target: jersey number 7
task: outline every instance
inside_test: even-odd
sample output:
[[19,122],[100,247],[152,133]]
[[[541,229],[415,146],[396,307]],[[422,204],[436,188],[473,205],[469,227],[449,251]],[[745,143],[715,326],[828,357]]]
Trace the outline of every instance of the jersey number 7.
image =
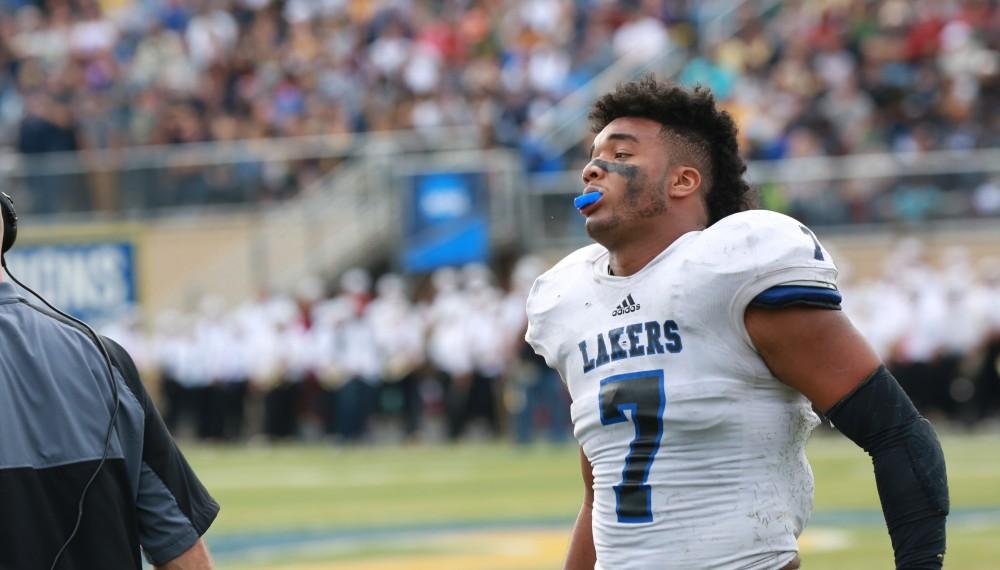
[[[651,487],[646,484],[654,458],[659,448],[663,433],[663,416],[665,399],[663,370],[652,370],[611,376],[601,381],[599,400],[601,423],[606,426],[631,420],[635,429],[635,435],[630,444],[623,470],[621,483],[614,486],[618,523],[637,523],[652,522]],[[631,411],[630,418],[625,414],[626,409]]]

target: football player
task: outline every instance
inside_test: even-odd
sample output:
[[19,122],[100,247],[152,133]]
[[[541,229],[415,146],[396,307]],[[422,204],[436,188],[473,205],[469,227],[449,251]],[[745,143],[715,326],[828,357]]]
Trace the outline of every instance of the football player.
[[577,204],[594,244],[572,253],[536,281],[529,296],[527,341],[568,384],[575,435],[580,443],[585,496],[572,536],[567,569],[798,569],[797,541],[812,508],[813,477],[803,449],[818,420],[812,406],[822,411],[839,430],[870,454],[897,568],[941,568],[944,553],[948,492],[943,454],[932,427],[918,412],[870,347],[841,311],[835,264],[813,233],[793,218],[752,208],[734,123],[705,89],[686,90],[646,77],[600,97],[589,114],[596,134]]

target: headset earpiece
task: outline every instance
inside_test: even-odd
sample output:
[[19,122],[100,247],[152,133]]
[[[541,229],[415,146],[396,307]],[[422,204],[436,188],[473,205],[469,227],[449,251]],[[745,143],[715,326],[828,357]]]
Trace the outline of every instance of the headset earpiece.
[[8,194],[0,191],[0,211],[2,211],[3,225],[3,234],[2,253],[6,253],[13,245],[16,239],[17,233],[17,216],[13,200]]

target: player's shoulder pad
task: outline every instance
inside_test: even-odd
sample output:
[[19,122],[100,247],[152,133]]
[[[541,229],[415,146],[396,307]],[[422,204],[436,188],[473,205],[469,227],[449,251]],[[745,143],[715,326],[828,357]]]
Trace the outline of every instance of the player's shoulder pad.
[[727,216],[703,231],[699,243],[699,257],[703,262],[715,265],[720,273],[750,273],[758,277],[787,268],[810,268],[832,272],[835,278],[836,268],[829,254],[809,228],[795,219],[781,213],[765,210],[749,210]]
[[576,288],[586,283],[585,279],[592,278],[593,264],[606,250],[601,246],[594,244],[575,251],[537,278],[532,287],[526,302],[526,311],[528,323],[525,339],[539,355],[543,357],[548,365],[553,368],[557,367],[557,353],[560,340],[568,335],[566,312],[571,305],[567,300],[574,293]]
[[603,247],[597,244],[592,244],[576,250],[565,257],[536,279],[530,291],[526,305],[527,313],[529,320],[548,312],[557,306],[562,299],[567,288],[591,272],[595,260],[606,251]]

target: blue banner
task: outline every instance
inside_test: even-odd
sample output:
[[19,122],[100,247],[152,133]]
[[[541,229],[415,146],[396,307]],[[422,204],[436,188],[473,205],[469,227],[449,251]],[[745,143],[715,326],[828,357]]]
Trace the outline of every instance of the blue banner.
[[[132,243],[123,241],[41,245],[19,244],[6,254],[8,266],[13,274],[26,285],[43,295],[53,305],[78,318],[98,322],[118,317],[134,307],[137,301],[135,248]],[[32,299],[31,295],[25,294],[25,298]]]
[[477,172],[442,172],[416,175],[410,178],[409,207],[404,209],[405,213],[402,259],[403,270],[413,272],[429,271],[444,266],[487,261],[489,252],[488,202],[484,174]]

